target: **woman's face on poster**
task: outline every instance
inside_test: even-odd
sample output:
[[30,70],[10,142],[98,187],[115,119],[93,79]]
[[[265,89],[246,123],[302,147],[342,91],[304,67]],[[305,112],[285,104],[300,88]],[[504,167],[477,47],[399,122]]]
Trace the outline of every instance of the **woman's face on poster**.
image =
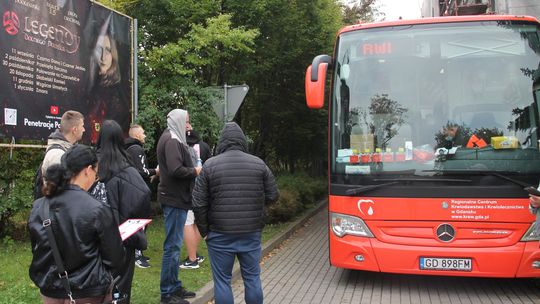
[[108,35],[100,35],[97,41],[94,55],[96,56],[99,67],[99,74],[104,76],[112,65],[112,56],[111,41]]

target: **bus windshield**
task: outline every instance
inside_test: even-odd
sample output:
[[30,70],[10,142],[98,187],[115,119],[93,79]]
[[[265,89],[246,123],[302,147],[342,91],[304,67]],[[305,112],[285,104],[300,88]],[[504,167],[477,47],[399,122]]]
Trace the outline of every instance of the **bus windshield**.
[[406,180],[419,187],[440,185],[441,179],[450,185],[473,188],[482,185],[496,186],[510,184],[537,184],[540,173],[538,97],[540,93],[540,47],[539,28],[533,23],[510,21],[474,22],[427,24],[378,28],[346,32],[340,36],[336,49],[332,95],[330,139],[331,145],[330,159],[331,183],[350,186],[387,184],[392,187],[401,180]]

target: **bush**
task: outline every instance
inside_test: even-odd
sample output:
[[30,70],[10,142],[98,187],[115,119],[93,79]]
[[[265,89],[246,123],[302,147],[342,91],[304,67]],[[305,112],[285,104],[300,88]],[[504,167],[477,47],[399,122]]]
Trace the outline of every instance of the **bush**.
[[285,189],[280,192],[280,196],[279,200],[275,203],[269,206],[267,210],[267,221],[270,223],[286,222],[293,218],[304,209],[300,200],[297,192]]
[[[0,173],[0,238],[10,233],[14,233],[20,225],[15,225],[12,221],[13,217],[22,212],[29,210],[32,205],[33,199],[32,194],[35,172],[43,156],[43,150],[21,148],[13,150],[12,156],[8,148],[3,148],[0,157],[0,167],[4,169]],[[21,234],[18,230],[16,234]]]
[[277,178],[277,182],[280,193],[280,197],[277,202],[268,207],[267,212],[267,223],[275,223],[289,221],[305,210],[312,206],[318,201],[323,198],[327,191],[327,186],[325,180],[321,178],[318,179],[310,177],[304,174],[297,174],[293,175],[282,175]]

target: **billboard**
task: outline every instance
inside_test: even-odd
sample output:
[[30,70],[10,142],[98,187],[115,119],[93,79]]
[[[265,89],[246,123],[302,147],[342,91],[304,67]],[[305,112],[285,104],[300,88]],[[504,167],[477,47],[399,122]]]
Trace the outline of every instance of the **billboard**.
[[85,129],[84,142],[95,142],[101,123],[104,119],[115,119],[126,131],[132,119],[133,99],[132,87],[133,81],[132,46],[133,20],[96,3],[85,0],[0,0],[0,14],[2,21],[0,36],[0,138],[31,139],[46,139],[50,133],[59,127],[61,115],[68,110],[77,110],[85,116]]

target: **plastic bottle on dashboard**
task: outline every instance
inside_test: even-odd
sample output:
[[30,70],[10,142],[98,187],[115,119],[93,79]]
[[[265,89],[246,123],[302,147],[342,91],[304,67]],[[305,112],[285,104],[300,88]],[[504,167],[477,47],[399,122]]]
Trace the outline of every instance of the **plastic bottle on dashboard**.
[[370,162],[371,158],[371,153],[370,149],[365,149],[363,154],[361,155],[360,160],[361,158],[361,163],[365,164]]
[[386,150],[383,154],[383,162],[393,162],[394,160],[394,154],[391,149],[392,148],[386,148]]
[[376,148],[375,151],[376,152],[372,154],[372,161],[375,163],[380,163],[382,160],[381,148]]
[[398,150],[398,152],[396,152],[394,158],[396,162],[401,162],[405,161],[405,151],[403,147],[399,147]]

